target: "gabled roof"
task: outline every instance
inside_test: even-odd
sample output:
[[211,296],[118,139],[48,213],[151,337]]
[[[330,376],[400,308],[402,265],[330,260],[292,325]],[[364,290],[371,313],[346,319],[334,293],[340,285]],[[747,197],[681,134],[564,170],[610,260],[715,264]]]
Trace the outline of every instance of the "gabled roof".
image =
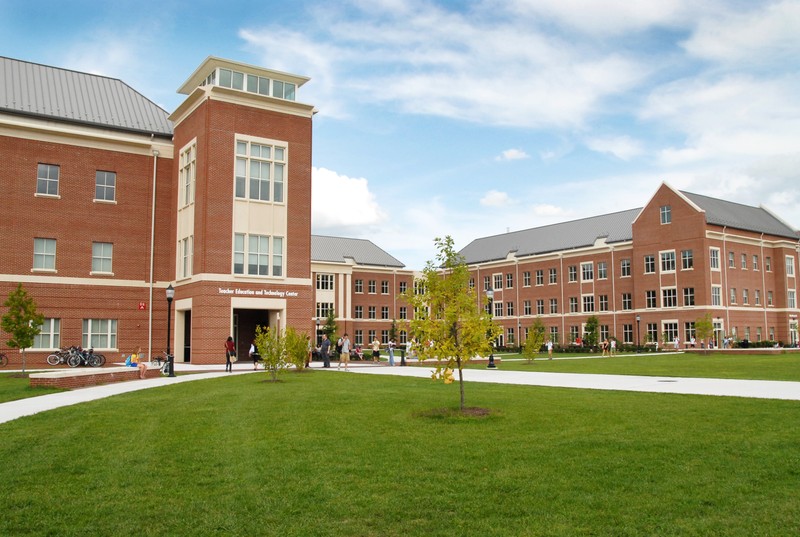
[[755,207],[727,201],[697,194],[681,191],[684,196],[705,212],[706,222],[711,225],[725,226],[731,228],[796,239],[799,237],[798,232],[763,207]]
[[171,137],[173,132],[172,124],[168,119],[168,113],[120,80],[101,76],[27,62],[0,56],[0,111],[28,116],[38,117],[146,134]]
[[632,223],[642,208],[638,208],[620,212],[592,217],[476,239],[460,251],[467,264],[472,264],[505,259],[512,252],[519,257],[593,246],[599,238],[604,238],[607,243],[616,243],[632,240]]
[[403,268],[404,264],[377,246],[369,240],[315,235],[311,235],[311,262],[323,262],[346,263],[349,257],[358,265]]

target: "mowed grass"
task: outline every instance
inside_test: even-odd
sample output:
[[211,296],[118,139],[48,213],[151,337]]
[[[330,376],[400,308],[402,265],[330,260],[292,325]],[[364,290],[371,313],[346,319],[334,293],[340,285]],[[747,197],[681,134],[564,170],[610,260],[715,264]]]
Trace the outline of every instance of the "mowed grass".
[[316,371],[286,374],[278,384],[266,382],[263,373],[192,382],[137,392],[47,412],[0,425],[0,506],[0,535],[62,535],[513,536],[543,535],[776,536],[800,534],[800,427],[800,403],[738,398],[577,390],[483,384],[466,385],[467,405],[492,409],[491,416],[480,418],[434,417],[437,409],[457,407],[458,386],[417,379]]
[[[690,377],[800,381],[800,353],[789,354],[759,355],[681,354],[662,354],[645,353],[618,355],[611,357],[602,357],[598,355],[578,355],[569,356],[554,354],[554,360],[547,360],[546,354],[540,354],[531,364],[518,354],[502,355],[498,367],[505,370],[572,373]],[[485,368],[486,364],[471,364],[470,368]]]
[[54,388],[31,388],[29,378],[18,373],[2,373],[0,376],[0,403],[10,401],[54,393],[58,392],[62,390]]

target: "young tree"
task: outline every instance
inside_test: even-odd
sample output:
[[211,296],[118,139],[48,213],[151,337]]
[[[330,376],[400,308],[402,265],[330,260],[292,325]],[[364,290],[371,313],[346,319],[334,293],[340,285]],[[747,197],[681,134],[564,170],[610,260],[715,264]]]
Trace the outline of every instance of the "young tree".
[[529,329],[528,334],[522,349],[523,356],[531,363],[540,350],[545,341],[545,335],[546,329],[540,317],[536,317],[533,323]]
[[300,333],[291,327],[287,327],[283,335],[284,344],[284,348],[286,356],[286,361],[296,367],[298,371],[305,369],[308,351],[308,346],[305,333]]
[[596,346],[598,341],[598,332],[599,320],[597,316],[591,315],[587,320],[585,327],[584,338],[584,342],[587,347],[591,348]]
[[9,310],[2,318],[0,325],[4,331],[11,335],[11,339],[7,340],[7,345],[12,348],[19,348],[22,352],[22,374],[25,375],[26,363],[26,349],[32,346],[36,335],[40,334],[44,316],[36,312],[36,305],[34,301],[27,293],[20,282],[16,290],[10,293],[4,305]]
[[478,303],[476,292],[469,285],[470,274],[464,259],[455,251],[453,239],[448,235],[445,239],[436,238],[434,242],[438,251],[435,264],[428,260],[420,278],[415,282],[414,289],[422,289],[420,293],[411,292],[404,295],[415,313],[414,319],[410,321],[410,329],[420,343],[417,349],[421,360],[428,358],[437,358],[437,367],[432,378],[452,382],[452,371],[458,370],[460,389],[460,409],[465,410],[463,367],[472,356],[490,354],[492,342],[502,330],[493,323],[491,317]]
[[269,327],[265,329],[257,325],[254,341],[256,347],[265,364],[265,369],[270,375],[273,382],[277,381],[277,375],[288,367],[285,339],[280,332]]
[[708,353],[708,341],[713,335],[714,331],[713,322],[710,313],[706,313],[704,316],[695,320],[695,333],[697,338],[705,348],[705,353]]
[[327,334],[330,340],[333,341],[333,338],[336,333],[338,329],[334,312],[330,311],[326,319],[326,324],[322,327],[322,331]]

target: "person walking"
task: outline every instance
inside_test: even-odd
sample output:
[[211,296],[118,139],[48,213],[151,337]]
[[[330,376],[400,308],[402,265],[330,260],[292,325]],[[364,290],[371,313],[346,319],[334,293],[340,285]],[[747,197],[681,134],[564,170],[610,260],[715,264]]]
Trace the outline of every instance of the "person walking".
[[235,344],[232,337],[230,335],[225,342],[226,358],[226,372],[232,372],[232,362],[231,358],[236,358]]
[[390,339],[387,346],[388,352],[389,366],[394,366],[394,351],[395,343],[394,339]]
[[339,363],[337,366],[337,370],[341,367],[342,363],[342,359],[344,359],[344,363],[345,371],[349,371],[349,363],[351,343],[346,332],[341,339],[342,345],[340,354],[339,359]]
[[548,353],[548,359],[552,361],[553,349],[553,344],[552,340],[548,340],[546,344],[547,349]]
[[372,345],[372,360],[373,362],[380,361],[380,341],[379,341],[376,336],[375,338],[372,342],[371,347]]
[[320,351],[323,362],[323,368],[330,368],[330,352],[331,342],[328,337],[328,333],[325,333],[321,342]]
[[254,342],[252,342],[249,351],[249,356],[252,360],[253,362],[253,366],[254,370],[257,370],[257,365],[259,360],[261,359]]

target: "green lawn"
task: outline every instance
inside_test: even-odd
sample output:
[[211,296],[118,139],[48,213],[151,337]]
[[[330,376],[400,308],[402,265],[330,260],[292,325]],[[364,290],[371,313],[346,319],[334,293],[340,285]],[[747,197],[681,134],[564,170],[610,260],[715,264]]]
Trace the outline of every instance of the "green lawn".
[[0,535],[59,535],[516,536],[550,535],[767,536],[796,535],[800,530],[800,427],[800,406],[797,402],[475,384],[467,384],[467,404],[492,409],[488,418],[435,418],[430,411],[457,405],[458,387],[428,380],[315,371],[303,374],[289,373],[277,384],[263,382],[266,374],[237,376],[151,389],[47,412],[0,425],[0,506]]
[[[529,363],[518,354],[501,355],[500,368],[506,370],[549,372],[562,372],[596,374],[608,374],[716,378],[800,381],[800,354],[752,355],[736,355],[660,354],[646,353],[642,354],[619,355],[609,358],[602,358],[597,355],[567,355],[555,354],[552,361],[547,360],[546,354],[539,355],[533,363]],[[485,364],[476,364],[468,367],[485,368]]]
[[20,399],[62,391],[55,388],[31,388],[29,378],[20,376],[18,373],[2,373],[0,376],[0,403]]

